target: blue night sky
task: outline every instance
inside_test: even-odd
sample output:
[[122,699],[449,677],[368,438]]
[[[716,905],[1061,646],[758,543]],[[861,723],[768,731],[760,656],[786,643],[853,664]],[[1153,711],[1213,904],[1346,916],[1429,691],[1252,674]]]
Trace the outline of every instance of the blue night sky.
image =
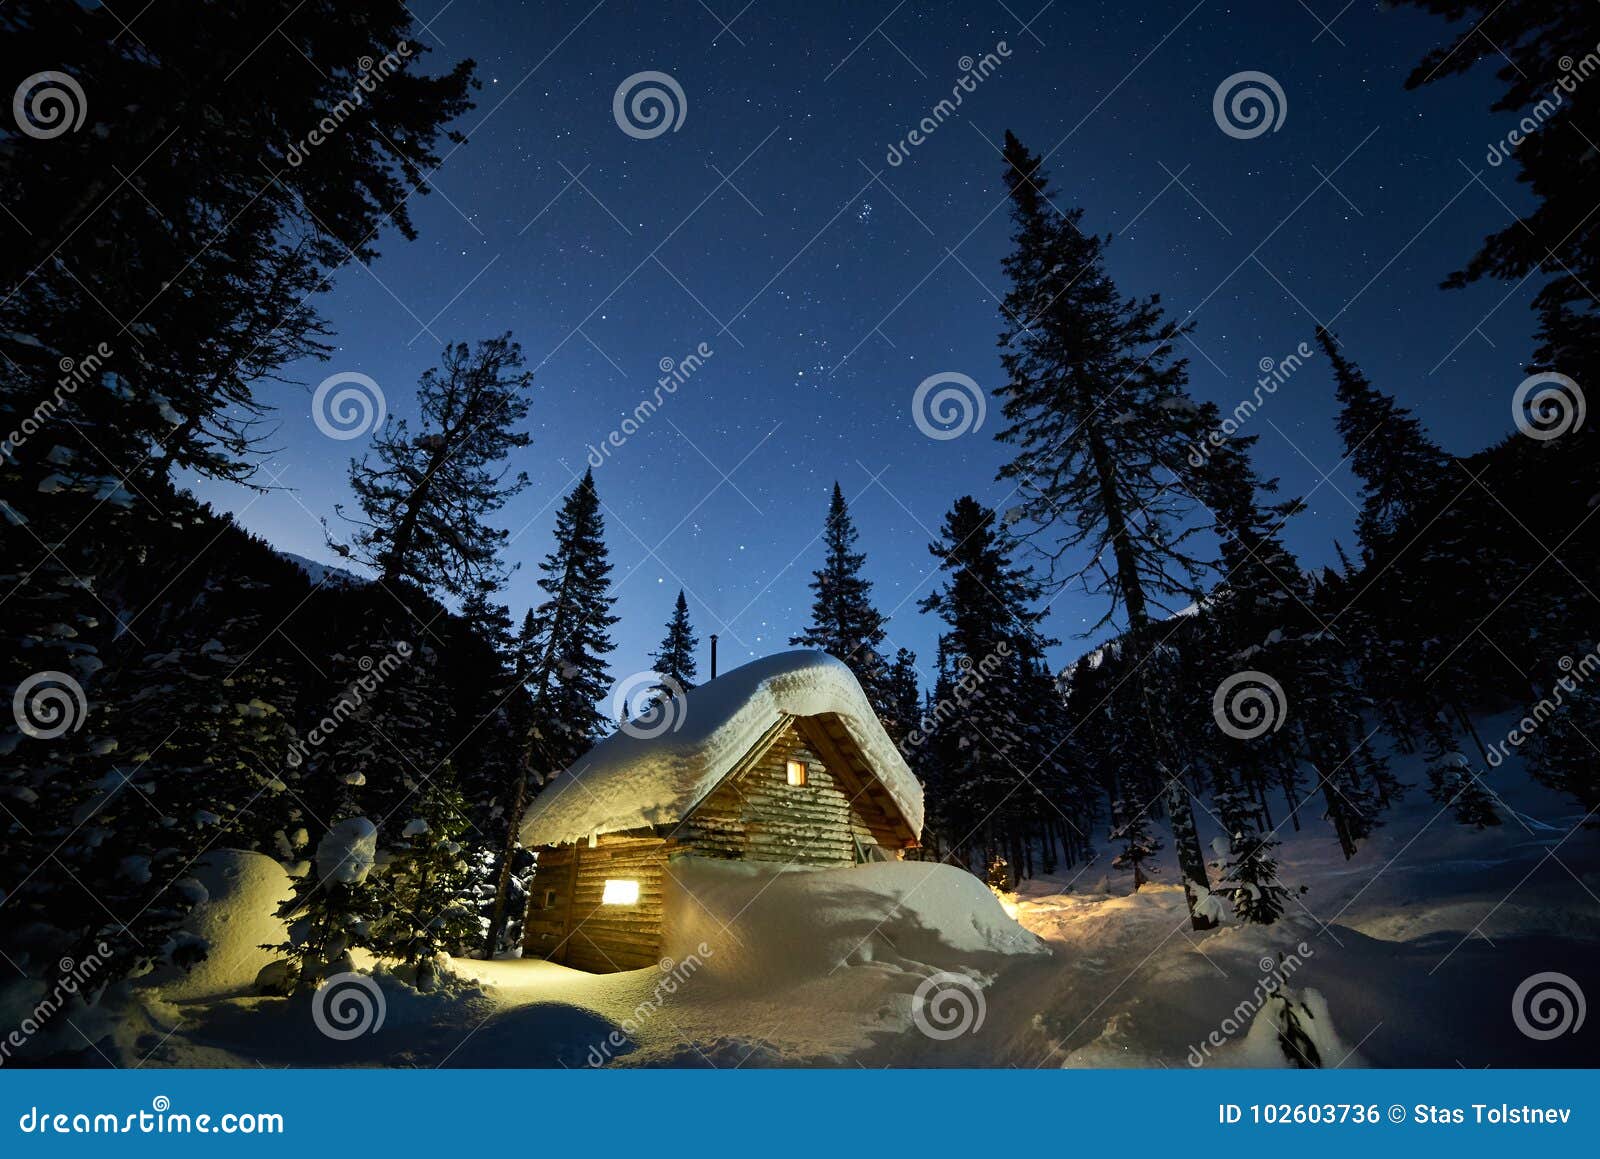
[[[285,550],[333,561],[318,521],[347,499],[346,460],[367,442],[329,440],[311,421],[311,389],[336,371],[370,374],[397,415],[414,415],[414,382],[447,342],[513,331],[536,374],[529,447],[513,461],[533,483],[503,514],[517,571],[504,598],[517,616],[539,596],[533,585],[558,504],[590,453],[655,386],[659,363],[710,346],[705,366],[595,472],[618,589],[615,676],[645,668],[680,585],[699,633],[721,632],[724,666],[778,650],[805,621],[828,491],[837,479],[850,502],[893,644],[914,648],[927,678],[937,626],[914,607],[935,580],[928,540],[959,494],[1005,509],[996,406],[978,431],[944,442],[926,438],[912,421],[911,394],[927,375],[956,371],[997,387],[1000,267],[1009,232],[997,146],[1008,128],[1047,159],[1060,207],[1085,206],[1085,228],[1115,234],[1110,267],[1124,293],[1159,291],[1173,314],[1195,318],[1191,391],[1228,409],[1251,392],[1262,360],[1283,358],[1327,321],[1373,380],[1416,410],[1447,449],[1465,454],[1511,430],[1510,399],[1530,347],[1532,283],[1440,291],[1437,284],[1529,199],[1485,154],[1511,121],[1488,114],[1494,83],[1486,72],[1405,93],[1404,75],[1449,29],[1413,10],[1380,11],[1343,0],[1116,4],[981,0],[921,3],[752,0],[516,4],[419,0],[428,69],[473,56],[484,87],[460,127],[469,137],[410,204],[422,236],[414,244],[390,234],[373,266],[346,265],[322,304],[339,343],[331,360],[290,369],[301,385],[264,387],[281,420],[264,473],[289,489],[261,495],[206,484],[201,493]],[[1316,356],[1251,421],[1260,467],[1310,503],[1288,534],[1307,565],[1328,561],[1335,536],[1349,541],[1355,484],[1340,460],[1330,376]],[[1288,112],[1278,131],[1244,141],[1225,135],[1212,117],[1212,92],[1238,70],[1268,72],[1284,89]],[[612,117],[613,92],[643,69],[670,73],[686,95],[682,127],[649,140],[627,136]],[[901,166],[885,156],[956,85],[962,57],[982,57],[1003,40],[1011,54]],[[1069,661],[1105,605],[1071,588],[1054,597],[1048,626]]]

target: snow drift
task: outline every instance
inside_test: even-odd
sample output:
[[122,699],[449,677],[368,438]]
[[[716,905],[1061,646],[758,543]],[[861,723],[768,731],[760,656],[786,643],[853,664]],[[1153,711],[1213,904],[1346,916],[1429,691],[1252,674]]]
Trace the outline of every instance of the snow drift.
[[194,865],[194,877],[203,888],[204,896],[185,919],[182,935],[204,945],[207,956],[187,972],[168,966],[151,975],[145,985],[159,987],[164,1000],[184,1002],[211,999],[250,991],[260,970],[280,955],[261,947],[286,942],[285,924],[277,914],[278,906],[294,892],[288,874],[278,862],[260,853],[232,850],[213,850]]

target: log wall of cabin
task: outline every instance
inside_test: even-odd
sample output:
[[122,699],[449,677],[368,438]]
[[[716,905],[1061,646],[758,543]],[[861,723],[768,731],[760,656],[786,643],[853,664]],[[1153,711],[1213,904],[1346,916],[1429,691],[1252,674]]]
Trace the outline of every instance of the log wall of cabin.
[[[655,834],[615,834],[600,836],[592,849],[587,843],[539,848],[524,935],[524,953],[592,972],[603,973],[654,966],[658,963],[666,860],[676,843]],[[627,905],[603,905],[604,882],[610,878],[637,881],[639,888],[638,902]]]
[[[866,816],[875,806],[850,790],[791,724],[758,760],[719,787],[690,813],[675,834],[682,850],[702,856],[819,866],[849,866],[857,861],[857,847],[868,849],[877,843]],[[806,761],[807,783],[796,787],[787,782],[787,763],[791,758]]]

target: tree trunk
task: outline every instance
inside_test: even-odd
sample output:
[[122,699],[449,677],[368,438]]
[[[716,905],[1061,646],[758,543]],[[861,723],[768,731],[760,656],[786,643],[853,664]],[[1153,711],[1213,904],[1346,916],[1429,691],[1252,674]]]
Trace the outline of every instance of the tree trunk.
[[492,961],[496,952],[499,939],[504,927],[511,872],[526,795],[528,764],[525,756],[513,795],[513,806],[507,818],[506,837],[502,847],[496,879],[496,891],[484,947],[483,959]]

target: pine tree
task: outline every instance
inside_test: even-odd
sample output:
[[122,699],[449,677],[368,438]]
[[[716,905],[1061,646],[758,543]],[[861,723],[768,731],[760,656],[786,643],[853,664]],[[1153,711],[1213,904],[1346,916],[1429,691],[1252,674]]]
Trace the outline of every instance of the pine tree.
[[823,650],[849,666],[881,718],[890,714],[886,664],[881,651],[886,637],[885,619],[871,603],[871,582],[864,577],[865,554],[854,550],[858,535],[838,483],[834,484],[823,535],[826,555],[822,567],[815,571],[810,586],[814,595],[810,626],[790,640],[790,644]]
[[[130,888],[106,856],[84,858],[77,882],[44,870],[105,794],[106,756],[125,740],[109,731],[112,700],[126,694],[151,656],[191,652],[195,642],[157,629],[121,596],[163,563],[154,553],[184,512],[169,481],[180,468],[206,478],[251,482],[265,405],[254,389],[293,362],[327,355],[327,331],[310,299],[348,259],[373,260],[385,226],[414,238],[407,200],[440,157],[448,122],[472,106],[473,64],[408,70],[376,88],[301,166],[286,162],[287,142],[348,105],[358,59],[378,45],[410,44],[412,58],[426,51],[398,0],[330,8],[292,27],[303,70],[281,70],[259,48],[262,32],[293,17],[291,0],[263,0],[245,21],[225,6],[151,7],[134,36],[106,6],[19,0],[0,8],[0,32],[9,52],[72,76],[89,96],[82,130],[39,137],[8,129],[0,163],[0,283],[0,430],[29,435],[0,458],[0,521],[7,539],[0,575],[10,596],[0,628],[0,693],[8,704],[22,683],[42,673],[67,672],[84,692],[89,722],[51,738],[0,734],[0,747],[27,740],[0,775],[7,793],[37,793],[21,824],[0,827],[0,858],[19,885],[0,913],[0,942],[36,907],[51,913],[68,935],[92,943],[106,916],[98,905],[78,923],[71,897],[122,897]],[[183,681],[185,698],[224,708],[218,738],[234,735],[247,755],[271,718],[232,718],[225,687]],[[128,796],[128,845],[137,849],[152,837],[150,811]],[[192,904],[170,894],[150,909],[169,922]],[[101,981],[146,963],[141,953],[107,968]],[[107,852],[125,835],[109,833]]]
[[1316,336],[1333,368],[1340,411],[1337,425],[1352,469],[1362,483],[1362,508],[1357,520],[1358,536],[1369,558],[1401,529],[1421,526],[1432,511],[1432,500],[1449,469],[1449,457],[1433,442],[1418,419],[1389,396],[1373,387],[1355,364],[1344,357],[1332,333],[1319,326]]
[[611,573],[600,503],[591,472],[587,472],[557,511],[554,548],[540,565],[539,586],[546,598],[527,614],[518,646],[524,684],[532,700],[532,717],[522,749],[521,766],[506,818],[486,948],[492,956],[501,935],[520,822],[529,791],[568,768],[604,734],[608,723],[597,707],[610,688],[606,656],[616,648],[608,633],[618,619],[612,612]]
[[1072,776],[1043,706],[1054,698],[1053,684],[1041,662],[1043,648],[1055,642],[1042,638],[1037,629],[1043,613],[1032,606],[1040,591],[1030,573],[1012,563],[1010,543],[997,528],[994,512],[967,496],[954,503],[930,549],[947,581],[919,603],[920,611],[937,613],[947,626],[940,638],[940,672],[934,695],[947,710],[935,713],[933,746],[940,773],[944,812],[953,827],[943,835],[947,848],[986,867],[1001,858],[1014,873],[1026,871],[1037,808],[1061,809],[1061,785]]
[[531,373],[523,371],[522,352],[509,333],[479,342],[474,350],[461,343],[445,347],[441,368],[429,368],[418,382],[422,432],[412,437],[406,420],[390,417],[373,442],[371,456],[352,462],[351,484],[365,519],[357,521],[356,554],[379,572],[382,582],[391,586],[405,579],[433,592],[445,587],[471,591],[501,579],[498,551],[510,533],[483,521],[529,484],[525,473],[506,480],[502,462],[511,451],[528,445],[528,435],[511,429],[526,417]]
[[[1176,741],[1163,699],[1169,692],[1168,656],[1152,635],[1152,603],[1173,595],[1193,599],[1203,564],[1184,545],[1193,530],[1182,522],[1193,504],[1171,478],[1199,432],[1196,406],[1186,393],[1187,365],[1172,349],[1183,329],[1167,321],[1158,296],[1123,299],[1105,268],[1105,239],[1081,230],[1082,209],[1056,212],[1039,159],[1007,132],[1005,181],[1011,198],[1014,248],[1002,263],[1011,285],[1003,303],[1002,360],[1009,379],[1000,392],[1007,425],[996,437],[1018,448],[999,476],[1016,482],[1024,497],[1016,515],[1035,527],[1031,537],[1054,536],[1041,546],[1060,585],[1080,577],[1110,598],[1103,624],[1121,608],[1132,643],[1142,656],[1135,677],[1149,724],[1193,924],[1201,930],[1215,924],[1195,904],[1210,889]],[[1056,574],[1059,561],[1082,549],[1088,561],[1064,578]]]
[[540,565],[542,574],[537,583],[546,597],[533,611],[536,633],[532,648],[534,662],[527,681],[539,716],[537,751],[542,761],[541,771],[552,775],[568,767],[608,730],[609,723],[598,707],[611,687],[606,657],[616,648],[608,633],[619,618],[612,614],[611,567],[604,539],[604,523],[592,472],[587,472],[559,509],[555,529],[555,547]]
[[1491,795],[1464,754],[1454,748],[1452,731],[1440,716],[1430,723],[1427,732],[1426,758],[1430,797],[1442,807],[1451,809],[1458,823],[1480,829],[1499,826],[1502,822]]
[[696,653],[699,643],[690,625],[687,602],[684,593],[680,590],[661,645],[651,658],[655,661],[655,670],[681,692],[694,688],[697,671]]
[[902,746],[920,718],[922,700],[918,685],[918,673],[915,654],[903,647],[898,649],[888,674],[888,694],[889,715],[885,727],[896,744]]
[[1593,138],[1600,98],[1581,66],[1574,71],[1570,52],[1600,43],[1600,13],[1587,2],[1503,3],[1498,0],[1403,0],[1451,22],[1456,29],[1448,43],[1429,52],[1405,81],[1408,90],[1468,72],[1483,63],[1493,68],[1502,91],[1492,105],[1493,111],[1537,113],[1538,131],[1492,162],[1515,161],[1517,185],[1533,194],[1534,209],[1520,212],[1513,223],[1489,236],[1464,267],[1443,281],[1446,288],[1460,288],[1487,276],[1519,284],[1539,274],[1543,284],[1531,302],[1542,323],[1534,362],[1542,368],[1556,369],[1587,385],[1600,367],[1600,322],[1590,289],[1600,274],[1600,246],[1590,225],[1592,200],[1575,174],[1586,173],[1594,158]]
[[1225,836],[1216,840],[1218,887],[1228,894],[1237,917],[1247,924],[1271,924],[1283,913],[1289,890],[1280,883],[1273,851],[1280,843],[1268,833],[1261,833],[1248,789],[1241,783],[1220,775],[1212,795],[1213,805],[1223,826]]
[[393,901],[373,929],[373,946],[378,952],[398,958],[413,970],[417,988],[427,993],[438,987],[442,954],[459,954],[480,939],[483,931],[470,899],[470,872],[464,843],[469,828],[461,795],[445,783],[437,791],[418,795],[416,812],[406,820],[388,848],[390,856],[382,874]]
[[[1586,826],[1600,828],[1600,770],[1590,738],[1600,737],[1600,691],[1583,681],[1590,675],[1594,647],[1586,642],[1586,654],[1577,666],[1577,675],[1570,674],[1575,666],[1568,657],[1567,667],[1541,700],[1530,707],[1528,719],[1536,728],[1524,749],[1525,762],[1534,779],[1552,789],[1571,795],[1585,811]],[[1550,704],[1557,706],[1553,712],[1546,712]]]

